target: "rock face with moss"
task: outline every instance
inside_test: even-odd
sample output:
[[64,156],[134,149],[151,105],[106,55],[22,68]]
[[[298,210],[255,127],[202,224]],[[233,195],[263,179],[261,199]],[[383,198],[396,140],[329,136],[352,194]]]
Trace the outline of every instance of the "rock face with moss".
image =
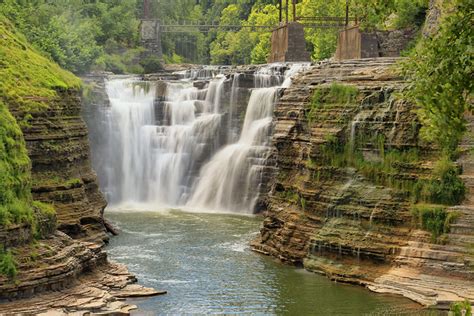
[[5,22],[1,25],[2,41],[3,66],[0,72],[2,77],[0,93],[4,102],[21,126],[31,162],[31,186],[34,199],[50,203],[54,203],[58,219],[59,229],[73,237],[96,241],[107,239],[102,224],[102,212],[106,204],[98,189],[95,175],[90,167],[87,129],[80,115],[79,80],[71,74],[63,70],[30,48],[26,42]]
[[[458,177],[460,166],[440,160],[437,149],[424,143],[419,139],[419,125],[413,106],[399,97],[404,85],[394,68],[396,59],[383,58],[353,61],[323,63],[298,76],[291,87],[285,90],[275,109],[274,145],[278,171],[273,181],[272,190],[265,200],[267,208],[260,236],[253,243],[253,249],[292,264],[302,265],[308,270],[325,274],[332,279],[365,285],[375,291],[401,294],[426,305],[448,306],[448,302],[465,298],[473,300],[474,264],[473,250],[474,236],[472,197],[472,159],[462,158],[468,199],[462,205],[450,207],[445,204],[457,204],[466,189]],[[464,145],[472,149],[472,141]]]
[[36,51],[27,43],[22,35],[17,33],[9,22],[0,15],[0,245],[0,299],[22,299],[45,292],[67,288],[62,295],[44,294],[39,300],[19,301],[1,305],[2,313],[39,312],[61,307],[63,311],[82,310],[126,312],[131,306],[125,303],[113,304],[117,297],[159,294],[153,290],[131,285],[136,279],[126,271],[125,267],[108,262],[103,247],[107,237],[103,223],[103,210],[106,204],[98,188],[96,177],[90,166],[89,149],[86,126],[80,115],[80,81],[72,74],[63,70]]

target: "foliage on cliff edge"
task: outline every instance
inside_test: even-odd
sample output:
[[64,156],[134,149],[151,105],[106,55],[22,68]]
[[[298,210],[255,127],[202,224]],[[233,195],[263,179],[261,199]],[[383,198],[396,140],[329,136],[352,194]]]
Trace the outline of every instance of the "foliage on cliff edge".
[[5,104],[0,101],[0,227],[6,224],[23,222],[24,221],[32,221],[32,211],[30,203],[31,199],[30,182],[30,163],[22,133],[16,121],[9,112]]
[[465,112],[474,110],[472,104],[469,100],[472,96],[474,85],[473,75],[474,71],[474,27],[474,2],[470,0],[455,0],[455,8],[451,14],[446,15],[440,26],[438,33],[433,38],[428,37],[421,40],[411,57],[405,64],[405,72],[410,84],[408,91],[408,97],[416,103],[420,108],[418,113],[423,125],[421,135],[425,140],[438,144],[445,155],[453,157],[466,129],[466,123],[464,119]]
[[33,114],[47,109],[51,101],[58,97],[57,91],[68,89],[78,89],[80,85],[80,80],[40,54],[30,46],[22,35],[18,33],[7,19],[0,14],[0,227],[7,225],[28,222],[36,233],[38,226],[34,215],[35,211],[49,215],[50,209],[39,204],[33,205],[31,193],[31,166],[22,132],[18,123],[11,112],[15,113],[17,118],[24,118],[23,124]]
[[48,102],[57,97],[57,90],[76,89],[80,87],[80,80],[72,74],[64,70],[47,58],[42,55],[28,44],[25,38],[15,30],[11,23],[4,17],[0,14],[0,100],[3,100],[11,110],[19,111],[25,116],[34,112],[41,111],[48,107]]

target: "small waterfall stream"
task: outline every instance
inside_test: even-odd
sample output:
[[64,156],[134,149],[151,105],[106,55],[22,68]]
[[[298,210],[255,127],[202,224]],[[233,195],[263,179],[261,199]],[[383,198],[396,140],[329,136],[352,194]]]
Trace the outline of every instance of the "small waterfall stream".
[[[245,112],[238,113],[239,87],[240,73],[225,76],[222,69],[214,67],[183,72],[184,80],[153,82],[144,82],[134,78],[114,78],[106,82],[106,90],[111,106],[102,108],[99,114],[106,123],[97,129],[106,135],[106,143],[95,145],[105,147],[100,150],[105,156],[100,165],[96,165],[104,191],[110,204],[114,207],[152,209],[167,207],[184,207],[189,210],[252,213],[261,190],[261,179],[266,161],[270,154],[271,132],[273,109],[279,85],[289,87],[290,76],[301,70],[302,65],[295,65],[287,70],[287,65],[267,65],[256,71]],[[196,81],[205,82],[204,86],[195,85]]]

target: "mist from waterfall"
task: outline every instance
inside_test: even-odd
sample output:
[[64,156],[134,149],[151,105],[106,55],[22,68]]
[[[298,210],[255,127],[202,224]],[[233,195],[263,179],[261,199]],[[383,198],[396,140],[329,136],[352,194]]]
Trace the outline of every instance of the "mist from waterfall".
[[[121,78],[108,80],[105,85],[111,106],[103,108],[99,116],[103,116],[104,126],[98,129],[106,135],[100,151],[104,158],[96,168],[109,203],[113,207],[151,209],[170,207],[184,207],[189,210],[252,213],[261,190],[262,174],[271,151],[271,134],[273,107],[276,100],[277,85],[285,84],[284,66],[270,66],[258,70],[254,76],[254,87],[251,91],[242,125],[242,114],[238,115],[239,81],[240,73],[226,78],[218,68],[203,69],[184,73],[188,79],[158,82],[146,82],[133,78]],[[195,84],[196,77],[202,81],[203,76],[210,76],[204,86]],[[294,74],[298,65],[287,70],[287,75]],[[231,87],[230,94],[224,89]]]

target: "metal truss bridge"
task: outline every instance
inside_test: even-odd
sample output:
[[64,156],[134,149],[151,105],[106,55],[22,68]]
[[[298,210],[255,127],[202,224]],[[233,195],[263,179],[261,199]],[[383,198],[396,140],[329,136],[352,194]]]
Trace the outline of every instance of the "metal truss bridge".
[[[158,20],[153,20],[158,22],[160,33],[190,33],[195,32],[206,33],[214,31],[235,32],[243,29],[247,29],[251,32],[269,32],[285,24],[281,23],[278,25],[221,25],[216,22],[207,23],[198,21],[182,21],[175,23],[169,23],[161,24]],[[348,19],[344,17],[299,17],[295,20],[300,23],[304,28],[321,29],[341,29],[347,26],[349,20],[353,21],[356,19],[350,18]],[[152,19],[146,19],[149,21]]]

